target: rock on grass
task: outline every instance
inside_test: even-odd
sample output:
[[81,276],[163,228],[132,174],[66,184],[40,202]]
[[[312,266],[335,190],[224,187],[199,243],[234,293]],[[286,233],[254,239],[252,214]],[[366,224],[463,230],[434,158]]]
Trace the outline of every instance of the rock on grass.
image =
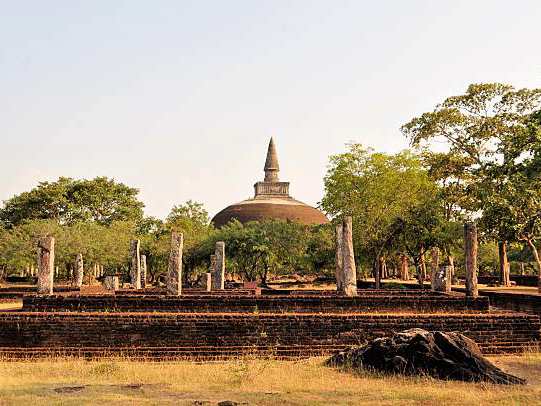
[[363,347],[352,349],[338,353],[330,358],[327,362],[328,366],[345,367],[355,369],[365,369],[379,372],[412,375],[426,375],[445,380],[456,380],[472,382],[487,382],[497,384],[526,384],[525,380],[506,373],[484,358],[475,342],[460,333],[435,331],[431,332],[421,329],[411,329],[386,337],[375,339]]

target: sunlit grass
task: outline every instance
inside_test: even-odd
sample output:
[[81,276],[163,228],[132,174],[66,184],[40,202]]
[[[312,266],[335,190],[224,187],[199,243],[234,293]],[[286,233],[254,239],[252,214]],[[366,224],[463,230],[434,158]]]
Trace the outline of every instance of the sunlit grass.
[[[129,362],[118,359],[87,361],[79,359],[61,359],[32,362],[0,362],[0,404],[89,404],[192,404],[196,401],[209,401],[211,405],[224,400],[266,405],[287,404],[304,405],[357,404],[361,402],[371,404],[410,404],[414,403],[433,404],[535,404],[541,402],[541,354],[527,354],[523,356],[501,357],[493,359],[504,369],[528,379],[530,383],[526,386],[512,387],[439,381],[427,378],[412,378],[392,376],[380,376],[363,372],[358,374],[340,372],[324,366],[322,358],[294,362],[248,359],[241,359],[224,362],[198,364],[187,362],[154,363],[150,362]],[[66,387],[73,387],[72,392],[64,393],[56,392]]]

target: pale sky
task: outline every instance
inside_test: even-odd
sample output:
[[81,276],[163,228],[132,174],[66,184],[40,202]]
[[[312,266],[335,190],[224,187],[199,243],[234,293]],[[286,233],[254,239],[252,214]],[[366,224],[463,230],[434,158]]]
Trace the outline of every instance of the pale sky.
[[82,179],[105,175],[140,189],[146,214],[164,218],[172,206],[190,199],[204,203],[211,215],[228,205],[252,196],[254,182],[262,180],[266,146],[271,135],[275,137],[281,168],[281,180],[291,181],[291,195],[314,206],[323,196],[323,180],[329,155],[344,151],[346,142],[359,142],[383,151],[395,152],[408,146],[398,127],[416,115],[430,110],[445,97],[463,92],[469,83],[499,81],[519,87],[541,87],[541,0],[468,1],[214,0],[175,1],[65,0],[0,0],[0,201],[32,188],[39,182],[65,176]]

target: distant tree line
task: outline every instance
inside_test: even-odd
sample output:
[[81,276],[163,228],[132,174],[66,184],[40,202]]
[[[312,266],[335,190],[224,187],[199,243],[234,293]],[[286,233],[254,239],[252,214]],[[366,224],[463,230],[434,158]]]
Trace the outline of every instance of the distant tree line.
[[35,261],[35,240],[46,233],[57,237],[57,263],[62,274],[68,274],[77,253],[83,253],[88,269],[92,263],[100,263],[109,273],[126,273],[129,265],[128,248],[130,239],[140,239],[142,252],[147,255],[150,279],[157,280],[166,270],[171,230],[184,233],[184,275],[186,283],[195,283],[206,270],[216,241],[226,241],[227,269],[242,279],[267,281],[271,276],[297,274],[332,275],[334,265],[334,222],[346,215],[353,216],[355,252],[362,276],[368,276],[411,264],[420,279],[424,279],[434,259],[454,266],[459,276],[462,263],[462,226],[465,221],[476,221],[481,232],[480,265],[482,273],[499,274],[504,282],[508,281],[509,261],[515,269],[522,263],[525,272],[538,273],[541,266],[538,249],[541,234],[541,89],[516,89],[509,85],[490,83],[470,85],[464,94],[447,98],[433,110],[414,118],[400,128],[411,144],[411,149],[394,154],[381,153],[359,144],[349,144],[345,152],[331,156],[324,182],[325,190],[319,206],[332,220],[332,224],[312,227],[290,222],[268,221],[243,224],[234,221],[219,230],[214,228],[203,205],[193,201],[174,206],[165,220],[144,216],[144,204],[138,199],[138,190],[105,177],[88,180],[61,178],[54,182],[45,182],[4,202],[0,212],[0,276],[18,272]]

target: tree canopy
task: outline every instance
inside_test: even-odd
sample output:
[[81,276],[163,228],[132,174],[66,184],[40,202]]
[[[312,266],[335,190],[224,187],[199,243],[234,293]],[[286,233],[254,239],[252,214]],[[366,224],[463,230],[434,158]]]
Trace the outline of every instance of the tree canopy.
[[92,180],[76,180],[69,178],[61,177],[55,182],[42,182],[35,188],[28,192],[24,192],[6,201],[0,212],[0,221],[7,227],[12,227],[29,220],[52,220],[60,224],[73,224],[79,222],[94,222],[104,225],[109,225],[116,221],[138,221],[142,218],[144,204],[137,199],[138,190],[104,177],[98,177]]

